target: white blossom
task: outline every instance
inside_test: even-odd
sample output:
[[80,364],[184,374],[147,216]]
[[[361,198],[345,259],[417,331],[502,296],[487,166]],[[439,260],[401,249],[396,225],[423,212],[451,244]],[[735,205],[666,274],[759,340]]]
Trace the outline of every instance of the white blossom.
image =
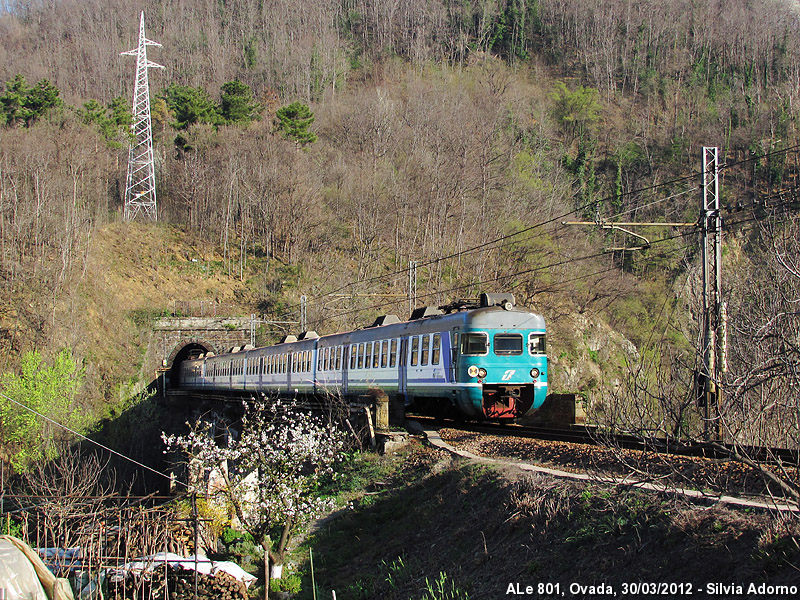
[[[213,489],[209,493],[221,495],[233,506],[244,528],[263,542],[272,543],[269,533],[275,528],[288,528],[288,533],[309,519],[317,516],[332,507],[332,500],[317,497],[314,492],[320,478],[333,473],[333,466],[341,455],[344,437],[337,428],[280,400],[270,404],[258,402],[248,407],[239,435],[226,435],[227,443],[219,447],[211,434],[211,423],[196,422],[188,434],[180,436],[162,434],[163,441],[170,450],[178,449],[186,453],[196,475],[208,476],[218,472],[228,483]],[[284,548],[277,548],[281,561]]]

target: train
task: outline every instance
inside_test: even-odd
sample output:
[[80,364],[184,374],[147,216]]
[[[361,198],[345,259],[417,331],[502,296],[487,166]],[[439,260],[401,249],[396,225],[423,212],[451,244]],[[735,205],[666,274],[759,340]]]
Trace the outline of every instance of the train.
[[237,394],[257,393],[269,396],[320,396],[332,394],[351,400],[378,391],[403,404],[408,409],[475,420],[507,420],[529,415],[542,405],[547,394],[546,326],[542,315],[516,306],[513,294],[483,294],[475,300],[458,301],[446,306],[417,308],[406,322],[393,315],[380,316],[371,326],[352,331],[320,336],[313,331],[287,336],[278,344],[257,348],[247,346],[216,355],[210,352],[181,362],[178,370],[180,388]]

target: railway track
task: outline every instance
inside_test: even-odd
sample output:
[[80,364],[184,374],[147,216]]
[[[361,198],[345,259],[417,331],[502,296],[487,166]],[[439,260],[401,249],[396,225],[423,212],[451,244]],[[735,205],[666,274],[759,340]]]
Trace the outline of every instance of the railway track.
[[[550,441],[557,441],[600,446],[617,447],[632,450],[648,451],[679,456],[699,457],[717,460],[728,460],[733,459],[745,462],[750,461],[757,463],[779,465],[783,467],[800,467],[800,451],[790,449],[744,446],[718,442],[688,442],[656,437],[647,438],[626,434],[618,434],[599,431],[595,427],[577,426],[569,428],[555,428],[514,424],[484,423],[457,423],[453,421],[447,421],[446,426],[458,430],[502,436],[512,436]],[[432,426],[443,423],[432,417],[420,415],[409,415],[409,417]]]

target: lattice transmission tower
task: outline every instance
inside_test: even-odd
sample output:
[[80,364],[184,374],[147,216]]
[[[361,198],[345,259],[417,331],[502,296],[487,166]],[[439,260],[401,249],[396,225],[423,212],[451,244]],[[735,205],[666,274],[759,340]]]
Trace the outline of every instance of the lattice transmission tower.
[[148,68],[165,68],[147,59],[146,46],[160,46],[162,45],[145,38],[144,12],[142,11],[140,20],[139,39],[138,47],[120,54],[137,57],[136,78],[133,100],[133,122],[131,127],[132,137],[130,145],[123,218],[127,221],[135,219],[140,212],[152,220],[157,220],[157,210],[154,163],[148,77]]

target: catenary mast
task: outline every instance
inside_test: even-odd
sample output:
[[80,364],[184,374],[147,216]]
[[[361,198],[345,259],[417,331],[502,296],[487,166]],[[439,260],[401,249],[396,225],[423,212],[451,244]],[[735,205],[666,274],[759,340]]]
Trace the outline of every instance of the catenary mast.
[[148,75],[148,68],[165,68],[148,60],[146,50],[148,45],[161,47],[160,44],[145,38],[144,14],[143,10],[140,18],[139,41],[138,47],[120,54],[137,57],[136,78],[133,100],[133,122],[131,128],[132,137],[130,146],[123,217],[125,221],[134,220],[140,212],[153,221],[157,220],[157,211],[154,160],[150,107]]

